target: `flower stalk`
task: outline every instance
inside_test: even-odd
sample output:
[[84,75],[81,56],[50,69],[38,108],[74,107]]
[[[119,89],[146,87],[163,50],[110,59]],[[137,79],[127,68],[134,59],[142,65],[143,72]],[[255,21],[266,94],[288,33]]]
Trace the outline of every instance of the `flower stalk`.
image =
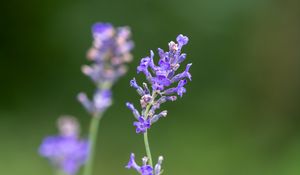
[[147,157],[148,157],[150,166],[154,167],[153,166],[152,157],[149,143],[148,138],[148,134],[147,130],[144,134],[144,141]]
[[[152,158],[150,146],[148,137],[148,133],[147,128],[144,134],[143,133],[144,137],[144,142],[147,158],[148,156],[150,166],[154,167],[153,166],[153,163]],[[152,102],[148,104],[145,111],[145,116],[148,116],[149,111],[152,105]],[[156,97],[156,93],[155,90],[152,96],[152,100],[153,99]]]
[[99,125],[100,125],[101,117],[102,114],[98,114],[97,116],[95,115],[91,120],[89,131],[89,137],[88,135],[89,141],[89,155],[88,157],[85,165],[83,174],[86,175],[91,175],[92,173],[93,163],[95,155],[95,150],[97,142],[97,136]]

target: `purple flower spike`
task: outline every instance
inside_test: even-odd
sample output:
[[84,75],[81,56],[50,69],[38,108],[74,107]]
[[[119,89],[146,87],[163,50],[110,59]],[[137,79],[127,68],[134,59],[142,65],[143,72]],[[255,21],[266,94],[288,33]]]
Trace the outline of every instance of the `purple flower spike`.
[[[134,159],[134,154],[132,154],[129,162],[126,168],[133,168],[141,175],[161,175],[163,171],[162,166],[163,157],[159,156],[157,164],[153,167],[152,159],[148,142],[147,131],[149,128],[161,118],[165,118],[168,114],[167,109],[157,113],[157,111],[162,104],[168,101],[176,101],[178,96],[182,97],[186,90],[185,85],[187,84],[188,80],[191,81],[191,75],[189,71],[192,64],[187,64],[185,70],[180,73],[175,72],[179,69],[181,63],[186,59],[186,53],[181,53],[182,47],[188,43],[188,37],[179,34],[176,39],[177,43],[171,41],[168,45],[170,50],[166,52],[162,49],[158,48],[158,54],[160,58],[156,65],[154,62],[154,55],[153,51],[150,51],[150,56],[142,58],[138,67],[137,68],[137,73],[143,72],[145,75],[149,85],[143,81],[143,89],[137,84],[135,79],[131,80],[130,85],[136,89],[141,97],[140,99],[140,103],[142,111],[139,113],[131,103],[126,103],[126,106],[131,110],[138,121],[135,121],[133,125],[136,127],[136,133],[144,133],[145,144],[148,157],[144,157],[142,166],[137,165]],[[150,159],[150,163],[148,165],[148,158]],[[151,87],[149,90],[148,85]]]
[[130,62],[132,59],[131,51],[134,45],[131,39],[131,33],[129,27],[121,27],[115,28],[112,24],[108,23],[95,23],[92,27],[93,43],[87,54],[87,58],[93,63],[89,66],[86,65],[82,67],[82,72],[92,80],[95,84],[97,88],[93,96],[93,100],[89,100],[85,93],[81,93],[77,96],[79,101],[90,114],[96,115],[105,111],[112,103],[110,90],[114,83],[122,76],[127,72],[127,68],[126,63]]
[[146,121],[143,117],[139,117],[138,120],[139,121],[134,122],[134,124],[132,125],[136,126],[136,133],[142,133],[146,132],[147,129],[150,128],[151,123],[150,120],[151,119],[146,119]]
[[[144,133],[150,126],[161,118],[166,116],[166,112],[156,113],[160,106],[167,101],[174,101],[178,98],[175,95],[182,97],[185,92],[186,94],[186,89],[184,86],[187,84],[188,80],[191,81],[192,77],[190,70],[192,63],[187,64],[185,69],[182,73],[177,73],[178,68],[182,65],[180,65],[186,58],[186,54],[181,52],[183,46],[187,44],[189,40],[188,37],[180,34],[176,39],[177,43],[171,41],[168,45],[170,50],[166,52],[162,49],[158,48],[158,55],[160,57],[156,65],[154,62],[154,52],[150,50],[150,56],[142,58],[138,67],[137,68],[138,73],[142,72],[145,74],[148,84],[144,82],[143,85],[144,89],[137,84],[135,79],[130,81],[130,85],[136,89],[141,97],[140,102],[142,110],[140,113],[143,116],[139,116],[138,121],[134,122],[134,126],[136,126],[136,133]],[[137,116],[137,112],[133,112],[135,117]],[[149,90],[148,85],[152,87]]]

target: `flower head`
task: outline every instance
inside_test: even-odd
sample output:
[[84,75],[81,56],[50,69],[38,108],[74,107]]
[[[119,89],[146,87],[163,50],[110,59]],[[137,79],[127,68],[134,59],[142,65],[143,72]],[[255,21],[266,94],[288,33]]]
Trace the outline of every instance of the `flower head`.
[[106,110],[112,103],[110,90],[113,84],[122,76],[126,73],[127,69],[126,63],[130,62],[132,59],[131,51],[133,48],[133,41],[129,38],[131,38],[131,33],[129,27],[120,27],[116,28],[109,23],[95,23],[92,28],[93,43],[87,54],[88,59],[93,63],[89,66],[86,65],[82,67],[82,72],[89,77],[95,84],[97,88],[92,100],[89,100],[85,93],[81,93],[77,96],[79,101],[84,107],[88,112],[95,116],[100,113]]
[[53,166],[69,175],[75,175],[79,168],[84,164],[88,154],[88,141],[83,139],[78,138],[78,125],[77,121],[73,118],[68,117],[64,117],[59,119],[59,123],[60,135],[54,136],[49,136],[44,139],[39,149],[39,152],[41,156],[46,158],[50,161]]
[[[185,71],[182,73],[175,75],[177,70],[180,66],[180,63],[186,58],[186,54],[181,52],[182,47],[188,43],[188,38],[182,35],[178,35],[177,40],[178,43],[172,42],[174,41],[169,42],[169,51],[165,52],[161,49],[157,49],[160,57],[157,67],[154,63],[153,60],[154,55],[152,51],[151,52],[150,57],[143,58],[140,63],[137,69],[138,73],[143,72],[146,76],[152,86],[153,90],[163,91],[170,86],[175,82],[187,78],[191,80],[191,74],[188,72],[192,64],[188,64]],[[149,73],[153,71],[153,74]]]
[[176,95],[182,97],[186,90],[185,86],[192,77],[189,71],[192,63],[187,64],[184,71],[180,73],[176,73],[182,63],[186,58],[186,53],[181,53],[182,47],[188,43],[188,37],[179,34],[176,39],[177,43],[171,41],[168,45],[170,50],[166,52],[159,48],[158,51],[159,59],[157,65],[154,62],[154,52],[150,50],[150,56],[142,58],[138,67],[137,68],[137,73],[141,73],[141,72],[145,75],[149,85],[151,86],[151,90],[149,90],[148,85],[144,82],[142,87],[138,85],[135,78],[130,81],[130,85],[135,88],[138,93],[141,97],[140,101],[142,110],[141,113],[143,115],[136,117],[139,113],[134,107],[130,108],[133,112],[134,116],[139,120],[133,123],[135,124],[137,133],[143,133],[154,123],[160,118],[167,116],[167,111],[159,112],[161,113],[156,114],[156,110],[160,108],[160,105],[168,101],[174,101],[177,99]]

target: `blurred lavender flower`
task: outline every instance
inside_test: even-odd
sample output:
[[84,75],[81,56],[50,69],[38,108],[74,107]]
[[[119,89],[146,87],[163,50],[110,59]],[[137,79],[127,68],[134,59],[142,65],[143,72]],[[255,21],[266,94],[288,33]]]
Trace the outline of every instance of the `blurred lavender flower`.
[[130,158],[130,159],[126,167],[126,168],[130,169],[132,168],[136,170],[139,174],[144,175],[158,175],[162,174],[163,170],[162,172],[161,166],[163,159],[163,158],[161,155],[158,159],[158,163],[155,165],[154,172],[152,166],[148,164],[148,158],[146,157],[142,158],[143,164],[144,165],[140,166],[135,162],[135,156],[132,152]]
[[131,51],[134,45],[131,39],[131,33],[129,27],[121,27],[115,28],[109,23],[97,23],[92,26],[93,44],[87,54],[87,58],[93,63],[89,66],[86,65],[82,67],[82,72],[89,77],[96,84],[96,89],[91,101],[83,91],[77,95],[78,100],[89,113],[93,116],[91,120],[89,131],[89,155],[84,170],[84,175],[91,175],[97,136],[100,120],[104,112],[112,103],[112,95],[111,88],[116,81],[127,72],[127,68],[126,63],[130,62],[132,59]]
[[58,170],[63,172],[68,175],[75,175],[79,169],[85,162],[87,158],[88,152],[88,144],[87,140],[81,139],[78,138],[79,134],[79,125],[75,118],[68,116],[64,116],[58,119],[58,127],[60,131],[60,135],[54,136],[49,136],[44,139],[39,149],[40,155],[50,160],[51,164]]
[[129,27],[121,27],[115,28],[109,23],[97,23],[92,26],[93,41],[93,45],[89,50],[87,54],[88,59],[93,62],[92,65],[88,66],[86,65],[82,67],[82,72],[89,77],[90,77],[97,87],[96,93],[95,93],[92,101],[90,101],[85,93],[79,93],[78,98],[79,102],[84,106],[86,110],[94,116],[97,116],[110,106],[112,102],[111,97],[111,93],[109,90],[114,83],[122,76],[127,72],[127,68],[125,64],[131,61],[132,59],[131,51],[134,45],[132,40],[130,39],[131,33]]
[[181,53],[182,47],[188,43],[188,37],[184,36],[180,34],[176,37],[177,43],[173,42],[174,41],[169,42],[169,51],[165,52],[159,48],[158,53],[160,58],[157,66],[154,62],[154,53],[152,50],[149,57],[142,58],[140,64],[137,68],[137,73],[143,72],[145,75],[148,82],[151,86],[151,90],[149,89],[147,84],[143,82],[143,87],[139,86],[134,77],[130,82],[130,86],[136,89],[141,98],[140,102],[142,110],[141,115],[138,111],[130,102],[126,104],[128,108],[132,111],[135,117],[138,121],[134,122],[134,126],[136,127],[136,133],[145,133],[149,127],[159,119],[159,118],[166,117],[168,111],[163,111],[159,113],[156,113],[156,110],[160,108],[160,105],[168,101],[175,101],[177,98],[176,94],[181,97],[186,93],[185,85],[187,84],[187,80],[191,80],[191,74],[188,72],[192,64],[191,63],[187,64],[185,70],[180,73],[176,73],[181,63],[186,59],[186,53]]

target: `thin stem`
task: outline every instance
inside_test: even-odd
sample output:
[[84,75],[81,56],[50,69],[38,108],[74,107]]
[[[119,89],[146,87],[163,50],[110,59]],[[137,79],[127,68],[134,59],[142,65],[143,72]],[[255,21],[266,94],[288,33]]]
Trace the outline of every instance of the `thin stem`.
[[148,134],[147,130],[144,134],[144,142],[147,156],[149,160],[149,164],[150,164],[152,168],[153,166],[152,158],[151,154],[150,147],[148,139]]
[[89,152],[88,156],[87,161],[84,168],[84,175],[91,175],[92,173],[93,162],[94,158],[94,154],[96,145],[97,137],[98,130],[101,117],[102,114],[98,115],[95,115],[93,116],[90,124],[89,133]]
[[[152,157],[149,143],[148,136],[148,131],[146,130],[144,134],[144,142],[147,156],[149,160],[149,164],[150,164],[152,168],[153,166]],[[144,114],[146,119],[147,119],[149,111],[156,96],[156,92],[154,91],[152,95],[152,100],[153,98],[152,102],[147,105],[146,109]]]

